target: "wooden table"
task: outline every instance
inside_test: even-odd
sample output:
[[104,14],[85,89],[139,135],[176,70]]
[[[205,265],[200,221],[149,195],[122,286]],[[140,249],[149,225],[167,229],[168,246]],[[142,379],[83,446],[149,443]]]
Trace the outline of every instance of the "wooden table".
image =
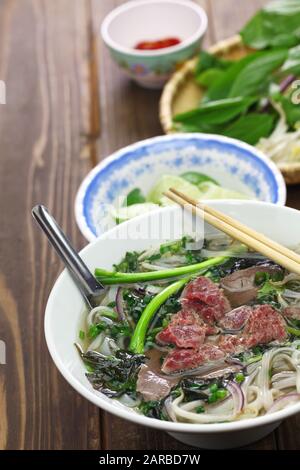
[[[1,259],[0,290],[0,339],[6,342],[7,365],[0,365],[0,449],[188,449],[163,432],[158,432],[121,420],[98,409],[79,396],[59,374],[48,354],[43,333],[43,314],[49,292],[62,267],[53,251],[32,221],[30,210],[37,203],[44,203],[55,215],[78,249],[84,246],[85,242],[75,224],[73,210],[74,199],[79,183],[96,162],[120,147],[144,138],[162,133],[158,119],[158,103],[160,92],[141,89],[124,77],[111,61],[99,38],[99,27],[102,19],[113,7],[123,2],[111,0],[1,0],[0,5],[0,80],[5,80],[7,89],[7,105],[0,105],[0,209],[1,217],[0,240]],[[206,39],[206,45],[234,34],[264,1],[201,0],[209,15],[209,27]],[[295,416],[281,425],[278,430],[254,445],[250,449],[300,449],[300,416]],[[288,205],[300,208],[300,187],[292,187],[288,193]]]

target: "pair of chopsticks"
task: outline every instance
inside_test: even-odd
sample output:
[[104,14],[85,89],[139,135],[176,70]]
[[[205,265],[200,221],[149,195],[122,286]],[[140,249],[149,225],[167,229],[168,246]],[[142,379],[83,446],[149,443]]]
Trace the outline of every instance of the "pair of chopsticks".
[[173,188],[171,188],[164,193],[168,198],[187,209],[194,214],[202,217],[205,221],[234,239],[239,241],[251,249],[265,256],[290,271],[300,275],[300,255],[292,251],[262,234],[254,230],[231,217],[192,198],[180,192]]

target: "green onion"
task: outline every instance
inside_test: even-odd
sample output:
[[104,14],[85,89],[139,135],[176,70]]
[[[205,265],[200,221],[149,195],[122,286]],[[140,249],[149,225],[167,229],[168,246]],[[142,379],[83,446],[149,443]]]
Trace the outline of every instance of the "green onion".
[[153,271],[133,273],[112,272],[99,268],[95,268],[95,275],[100,282],[105,285],[122,284],[127,284],[172,278],[194,273],[201,271],[206,271],[210,267],[224,263],[229,258],[222,256],[224,257],[217,257],[195,264],[176,268],[157,271]]
[[147,330],[150,323],[153,317],[156,312],[165,301],[172,295],[179,291],[190,279],[190,277],[182,279],[175,282],[164,289],[151,300],[144,310],[137,324],[132,337],[129,347],[130,351],[131,351],[137,354],[140,354],[144,352],[144,346]]

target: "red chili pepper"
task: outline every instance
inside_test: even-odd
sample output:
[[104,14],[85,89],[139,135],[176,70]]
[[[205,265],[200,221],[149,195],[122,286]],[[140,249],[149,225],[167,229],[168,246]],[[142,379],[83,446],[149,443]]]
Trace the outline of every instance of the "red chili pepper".
[[135,49],[140,50],[155,50],[169,47],[177,45],[181,42],[181,40],[177,38],[169,37],[171,38],[160,39],[162,40],[151,41],[147,41],[139,42],[135,47]]

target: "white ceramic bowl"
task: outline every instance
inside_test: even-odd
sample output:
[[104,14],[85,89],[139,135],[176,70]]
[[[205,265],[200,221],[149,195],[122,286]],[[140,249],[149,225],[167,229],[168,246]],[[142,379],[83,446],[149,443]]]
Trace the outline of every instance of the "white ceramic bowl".
[[[46,307],[45,324],[46,341],[51,355],[56,365],[64,377],[80,394],[99,407],[120,417],[139,424],[166,431],[184,443],[203,448],[230,448],[244,445],[261,438],[278,426],[282,420],[300,411],[300,403],[269,415],[230,423],[212,424],[191,424],[160,421],[143,416],[94,390],[85,377],[85,369],[73,344],[77,339],[84,308],[83,300],[68,273],[64,271],[59,277],[52,290]],[[81,255],[92,271],[96,267],[111,268],[113,263],[118,262],[127,251],[145,249],[152,245],[156,246],[172,236],[181,236],[180,230],[170,235],[170,216],[180,216],[182,210],[177,207],[168,207],[139,217],[118,226],[105,234],[82,250]],[[300,242],[300,211],[271,204],[251,201],[210,201],[210,205],[232,216],[278,241],[290,247]],[[162,231],[156,238],[144,236],[146,225],[153,227],[161,226]],[[191,230],[192,215],[188,217],[185,233]],[[206,226],[204,230],[212,232],[212,227]]]
[[111,208],[117,203],[119,196],[124,196],[134,188],[139,187],[146,194],[163,174],[172,174],[179,175],[188,171],[198,171],[215,178],[222,186],[239,191],[254,199],[284,205],[286,200],[286,188],[284,180],[276,165],[256,148],[235,139],[231,139],[223,136],[197,133],[178,134],[155,137],[141,141],[121,149],[102,161],[86,176],[77,193],[75,204],[75,215],[77,223],[83,235],[91,241],[115,225],[115,220],[111,214]]
[[[205,11],[197,4],[189,0],[139,0],[126,3],[118,7],[108,14],[102,24],[101,31],[102,37],[116,63],[132,78],[141,85],[150,88],[161,88],[171,75],[182,63],[196,54],[200,47],[202,39],[207,29],[207,17]],[[154,41],[174,36],[182,41],[178,44],[167,48],[148,51],[133,48],[141,41]]]

